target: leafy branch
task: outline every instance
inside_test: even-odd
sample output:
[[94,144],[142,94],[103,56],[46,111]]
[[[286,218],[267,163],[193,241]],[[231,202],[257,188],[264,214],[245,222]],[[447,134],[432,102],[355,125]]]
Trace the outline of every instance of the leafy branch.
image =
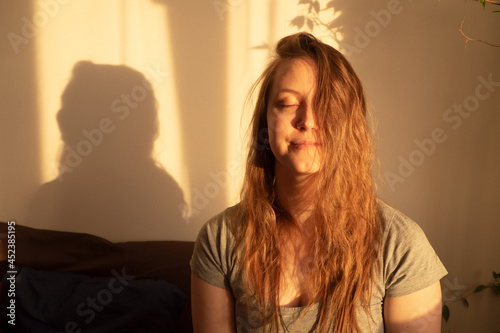
[[[496,2],[492,0],[474,0],[480,2],[482,5],[484,9],[486,5],[486,3],[496,5],[500,5],[500,3]],[[500,11],[492,11],[495,12],[500,12]]]
[[[451,303],[460,302],[467,308],[469,307],[469,303],[468,299],[471,295],[476,294],[485,290],[489,289],[493,291],[495,295],[500,296],[500,273],[492,271],[493,279],[489,284],[485,285],[481,284],[476,286],[472,291],[463,296],[459,295],[452,291],[457,297],[455,300],[447,302],[445,303]],[[442,317],[447,323],[450,317],[450,312],[449,308],[447,304],[443,304],[442,313]]]
[[[290,25],[295,27],[300,30],[306,26],[312,33],[315,27],[321,27],[325,29],[330,37],[339,42],[340,40],[338,34],[340,32],[340,28],[335,21],[336,19],[336,13],[334,8],[335,4],[335,1],[330,1],[322,8],[319,0],[299,0],[298,6],[302,6],[302,13],[290,21]],[[328,16],[328,20],[323,20],[320,16],[320,14],[325,11],[332,11],[332,16]]]
[[[330,1],[322,8],[319,0],[299,0],[298,6],[303,6],[302,10],[302,14],[297,16],[290,21],[290,25],[295,27],[300,30],[307,26],[312,33],[315,27],[321,27],[325,29],[330,37],[337,42],[341,42],[338,34],[340,33],[340,28],[335,20],[335,0]],[[493,47],[500,47],[500,45],[487,42],[481,39],[473,38],[469,37],[464,31],[463,28],[465,17],[464,17],[459,27],[459,30],[466,40],[465,45],[470,41],[483,43]],[[493,0],[473,0],[480,3],[485,10],[487,4],[490,5],[500,6],[500,2]],[[323,20],[320,16],[320,12],[330,10],[334,13],[327,21]],[[500,13],[500,10],[494,10],[493,13]],[[441,1],[438,0],[436,5]]]

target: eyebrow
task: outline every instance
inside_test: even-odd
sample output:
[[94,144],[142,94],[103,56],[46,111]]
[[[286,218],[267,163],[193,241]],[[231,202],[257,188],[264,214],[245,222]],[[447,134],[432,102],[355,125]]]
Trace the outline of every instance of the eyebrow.
[[287,92],[292,93],[297,95],[301,94],[297,91],[289,88],[283,88],[285,89],[280,89],[276,92],[279,94],[280,93]]

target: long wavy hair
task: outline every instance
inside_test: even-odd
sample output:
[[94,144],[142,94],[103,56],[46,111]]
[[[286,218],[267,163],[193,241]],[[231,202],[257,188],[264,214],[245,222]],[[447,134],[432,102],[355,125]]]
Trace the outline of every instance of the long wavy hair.
[[356,306],[361,305],[368,314],[372,285],[378,269],[377,259],[380,247],[382,230],[371,171],[372,163],[371,134],[366,119],[366,104],[362,85],[350,64],[341,53],[307,33],[299,33],[282,38],[277,44],[275,56],[251,90],[250,95],[257,93],[254,111],[249,134],[250,141],[238,218],[233,219],[232,228],[236,241],[236,252],[246,286],[247,300],[255,300],[264,321],[274,331],[284,324],[279,305],[280,282],[283,276],[282,265],[283,235],[280,231],[286,211],[280,206],[274,182],[274,155],[267,147],[267,117],[268,95],[278,68],[286,61],[296,58],[310,58],[316,63],[318,72],[315,102],[315,114],[322,146],[321,164],[316,183],[318,194],[313,215],[315,227],[314,243],[309,257],[312,262],[306,281],[313,293],[307,309],[318,301],[321,306],[315,331],[360,332],[356,317]]

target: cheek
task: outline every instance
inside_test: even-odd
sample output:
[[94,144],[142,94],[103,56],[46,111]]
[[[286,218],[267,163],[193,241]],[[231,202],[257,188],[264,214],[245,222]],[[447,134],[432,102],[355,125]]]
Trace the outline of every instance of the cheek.
[[290,121],[284,117],[280,115],[276,115],[272,114],[274,115],[268,115],[268,129],[269,133],[268,133],[270,141],[278,139],[284,136],[287,128]]
[[276,158],[276,154],[280,151],[279,146],[279,141],[280,143],[279,136],[279,122],[275,116],[275,115],[269,113],[268,111],[267,120],[267,126],[268,124],[267,132],[267,136],[269,141],[269,145],[272,152]]

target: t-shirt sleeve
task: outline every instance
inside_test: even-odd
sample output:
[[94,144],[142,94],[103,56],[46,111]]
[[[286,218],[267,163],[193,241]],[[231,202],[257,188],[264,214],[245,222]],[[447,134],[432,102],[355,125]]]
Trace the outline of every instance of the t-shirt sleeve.
[[447,274],[447,271],[435,252],[421,228],[416,223],[406,216],[398,211],[393,210],[386,221],[386,225],[383,249],[385,293],[385,297],[397,297],[406,295],[423,289],[430,286]]
[[230,270],[232,266],[232,250],[228,245],[228,230],[225,213],[221,213],[207,222],[202,228],[199,233],[195,244],[193,254],[190,263],[192,272],[205,281],[215,286],[225,289],[231,289],[229,280]]

